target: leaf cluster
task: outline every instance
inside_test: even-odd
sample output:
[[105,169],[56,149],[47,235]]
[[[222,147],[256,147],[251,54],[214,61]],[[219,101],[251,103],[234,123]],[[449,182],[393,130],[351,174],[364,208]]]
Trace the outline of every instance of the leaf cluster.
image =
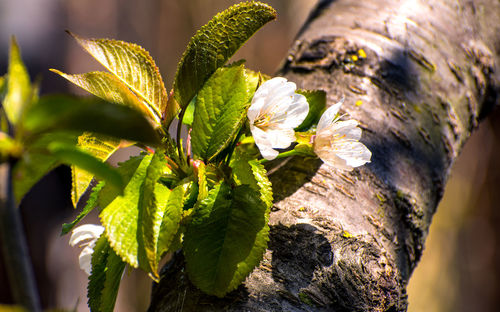
[[[260,262],[266,249],[269,235],[268,219],[273,200],[271,184],[252,144],[247,125],[247,111],[257,87],[269,77],[245,68],[243,61],[227,64],[232,55],[261,27],[277,17],[275,10],[266,4],[251,1],[235,5],[217,15],[193,36],[179,63],[172,90],[168,93],[154,61],[147,51],[138,45],[112,39],[88,39],[69,33],[83,49],[104,66],[106,70],[79,74],[68,74],[56,69],[52,71],[96,96],[89,98],[78,98],[61,95],[38,97],[36,87],[31,86],[14,43],[11,52],[11,66],[5,79],[0,80],[3,103],[0,149],[3,162],[15,159],[15,179],[16,195],[19,200],[40,177],[60,163],[70,164],[72,168],[72,201],[76,207],[85,192],[91,192],[80,214],[73,222],[63,225],[62,234],[68,233],[93,209],[98,208],[100,220],[105,230],[95,245],[88,287],[89,306],[94,311],[112,311],[125,265],[144,270],[157,282],[160,278],[158,273],[160,260],[168,253],[182,248],[186,261],[186,269],[191,281],[205,293],[221,297],[238,287]],[[325,106],[325,92],[301,91],[310,103],[309,115],[296,131],[306,131],[316,124]],[[117,149],[134,144],[144,151],[113,168],[105,162]],[[310,144],[300,143],[284,155],[311,155]],[[186,127],[189,134],[184,143],[180,136],[182,127]]]
[[[113,187],[120,191],[123,187],[123,180],[117,171],[107,164],[102,162],[94,153],[78,146],[78,137],[84,132],[90,132],[109,137],[145,142],[155,145],[159,143],[159,135],[142,113],[124,106],[111,103],[94,98],[80,98],[64,95],[55,95],[39,96],[37,83],[32,84],[26,68],[22,61],[19,47],[12,37],[9,59],[8,73],[0,79],[0,100],[2,105],[0,113],[0,161],[9,163],[12,167],[12,181],[16,202],[19,203],[24,196],[34,184],[52,169],[61,164],[74,165],[91,175],[107,181]],[[138,131],[130,131],[129,126],[137,127]],[[129,124],[123,124],[124,119]]]

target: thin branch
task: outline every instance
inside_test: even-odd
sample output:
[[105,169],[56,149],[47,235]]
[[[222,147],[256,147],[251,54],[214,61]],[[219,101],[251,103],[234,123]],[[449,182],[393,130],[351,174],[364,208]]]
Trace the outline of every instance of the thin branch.
[[11,290],[14,296],[15,301],[25,307],[28,311],[32,311],[36,312],[41,311],[41,307],[31,262],[19,212],[20,211],[16,208],[12,185],[12,163],[7,162],[0,165],[0,235],[3,241],[3,254]]

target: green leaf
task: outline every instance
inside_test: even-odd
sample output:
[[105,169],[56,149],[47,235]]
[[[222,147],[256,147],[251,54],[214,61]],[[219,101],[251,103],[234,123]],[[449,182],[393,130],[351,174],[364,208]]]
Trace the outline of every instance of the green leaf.
[[274,9],[267,5],[259,2],[244,2],[235,5],[216,15],[209,23],[202,27],[190,41],[180,61],[174,81],[174,96],[181,108],[185,108],[213,73],[220,67],[259,29],[268,22],[276,18],[276,13]]
[[75,146],[60,142],[52,142],[48,144],[47,149],[61,163],[69,165],[74,165],[108,182],[109,184],[114,186],[121,190],[123,187],[123,181],[121,176],[116,169],[96,158],[90,154],[82,150]]
[[[160,73],[153,60],[147,51],[138,45],[117,40],[101,39],[85,39],[69,32],[83,48],[120,80],[142,100],[146,110],[150,111],[153,116],[155,121],[160,124],[162,113],[166,109],[168,97]],[[173,115],[169,117],[173,119]]]
[[103,209],[100,215],[101,223],[105,226],[108,239],[115,252],[126,262],[135,268],[139,267],[148,272],[153,273],[153,277],[157,277],[158,260],[160,259],[158,248],[164,248],[158,245],[165,209],[169,209],[168,205],[171,191],[161,183],[156,182],[165,169],[164,154],[158,152],[154,155],[132,158],[118,168],[127,182],[123,196],[119,196],[114,192],[105,187],[101,193],[99,200]]
[[206,161],[210,161],[230,143],[236,135],[246,117],[246,110],[249,105],[251,98],[256,87],[256,83],[248,83],[243,65],[235,65],[235,66],[219,68],[209,80],[205,84],[198,94],[196,100],[194,118],[191,136],[192,136],[192,149],[194,155]]
[[235,152],[230,165],[233,171],[233,176],[237,185],[247,185],[261,194],[260,198],[266,205],[269,210],[272,206],[273,198],[272,186],[267,176],[267,172],[262,164],[258,161],[250,157],[238,148]]
[[309,105],[309,112],[302,124],[295,128],[295,131],[304,131],[308,129],[312,126],[317,124],[320,118],[326,107],[326,92],[319,90],[299,90],[295,93],[301,94],[305,96]]
[[62,227],[61,236],[66,234],[72,230],[80,221],[98,205],[98,197],[101,190],[104,186],[106,182],[102,181],[99,183],[93,188],[84,208],[82,209],[81,213],[77,216],[75,220],[70,223],[64,223]]
[[13,182],[14,196],[18,205],[23,198],[33,186],[49,172],[60,164],[57,159],[53,155],[34,152],[28,150],[24,152],[21,158],[16,163],[13,170]]
[[6,80],[4,76],[1,76],[0,79],[0,97],[3,101],[3,94],[6,82]]
[[179,185],[171,191],[167,204],[164,211],[160,230],[157,242],[157,262],[159,262],[164,253],[170,250],[176,239],[180,225],[180,221],[182,216],[183,207],[186,190],[186,186],[185,184]]
[[158,269],[158,255],[157,244],[165,206],[166,205],[170,194],[170,190],[157,181],[163,175],[165,168],[165,154],[158,150],[152,157],[151,161],[146,171],[142,188],[139,205],[139,235],[142,235],[143,247],[145,251],[145,255],[149,265],[148,272],[152,272],[155,278],[159,278],[157,273]]
[[52,143],[55,142],[63,143],[69,145],[75,145],[77,140],[76,136],[68,133],[48,133],[31,142],[25,144],[24,149],[25,149],[20,159],[16,163],[13,170],[13,183],[14,195],[17,203],[19,203],[27,192],[42,178],[50,171],[62,163],[54,155],[47,151],[47,146]]
[[224,182],[211,190],[207,198],[202,201],[191,222],[188,226],[184,238],[184,250],[186,261],[186,267],[191,281],[204,292],[221,297],[238,286],[251,272],[260,261],[267,246],[269,228],[267,224],[267,205],[260,200],[260,194],[249,186],[245,185],[238,186],[233,189]]
[[196,165],[198,188],[198,193],[197,202],[200,202],[208,196],[208,190],[207,173],[205,164],[201,161],[194,160],[194,164],[196,164]]
[[125,264],[113,250],[106,239],[105,235],[103,235],[97,240],[91,260],[92,268],[91,275],[89,276],[88,291],[88,304],[91,311],[104,312],[112,312],[114,307],[117,296],[122,275],[125,268]]
[[23,150],[23,146],[17,141],[3,132],[0,132],[0,163],[8,160],[9,157],[18,158],[20,158],[22,154]]
[[122,81],[111,73],[103,72],[91,72],[83,74],[77,74],[73,75],[67,74],[55,69],[51,69],[52,72],[56,73],[89,92],[109,102],[126,105],[135,109],[141,111],[153,121],[157,122],[159,127],[159,125],[156,114],[143,104],[144,102],[137,97]]
[[26,113],[24,123],[24,127],[35,135],[42,133],[59,130],[86,132],[93,132],[118,138],[134,141],[142,142],[146,144],[159,144],[158,134],[147,120],[140,112],[125,106],[106,102],[97,98],[79,98],[61,95],[43,96],[38,103],[30,108]]
[[190,102],[186,108],[182,121],[182,123],[191,127],[194,119],[194,115],[196,99],[196,95]]
[[[78,147],[102,161],[106,161],[119,147],[121,141],[117,139],[89,133],[85,133],[78,137]],[[90,184],[94,176],[93,174],[79,168],[75,166],[71,166],[72,172],[72,201],[75,208],[77,207],[77,203]]]
[[33,90],[31,86],[29,74],[21,58],[20,51],[16,41],[14,37],[11,38],[11,44],[8,69],[8,73],[6,85],[6,94],[2,105],[6,113],[8,119],[11,124],[16,125],[20,119],[24,109],[31,103],[33,95]]
[[[141,191],[148,167],[152,159],[152,155],[147,156],[133,157],[121,165],[118,169],[121,173],[126,185],[122,196],[117,196],[118,194],[105,186],[102,191],[103,196],[99,198],[100,206],[103,209],[100,215],[101,222],[106,229],[106,235],[114,251],[126,262],[130,265],[135,268],[139,267],[140,262],[139,257],[139,244],[138,239],[143,240],[138,235],[138,226]],[[147,271],[147,263],[141,263],[145,260],[144,254],[140,264]]]

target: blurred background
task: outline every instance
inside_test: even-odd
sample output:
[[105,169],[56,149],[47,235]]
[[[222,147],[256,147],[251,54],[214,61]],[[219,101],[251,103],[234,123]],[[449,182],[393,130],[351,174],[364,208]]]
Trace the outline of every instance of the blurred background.
[[[63,30],[67,29],[84,37],[119,39],[139,44],[150,52],[160,70],[168,90],[172,82],[177,63],[190,37],[215,14],[240,1],[217,0],[0,0],[0,75],[6,72],[10,36],[15,35],[22,50],[22,55],[32,77],[42,76],[42,93],[65,92],[84,94],[80,89],[72,87],[63,79],[48,71],[50,67],[69,73],[80,73],[102,69],[99,64],[83,51]],[[469,141],[454,167],[442,202],[434,218],[422,260],[413,275],[409,289],[410,311],[496,311],[499,292],[500,236],[500,212],[500,155],[500,114],[498,110],[481,124]],[[77,258],[80,250],[68,246],[69,236],[59,237],[61,223],[73,220],[77,213],[72,207],[69,197],[70,171],[65,167],[60,167],[43,179],[26,197],[21,208],[31,254],[34,264],[43,306],[47,308],[76,308],[87,312],[86,297],[87,276],[79,269]],[[317,0],[267,0],[278,12],[278,20],[264,27],[237,54],[235,59],[246,58],[248,67],[271,75],[277,70],[294,38]],[[116,311],[144,311],[148,307],[151,283],[145,274],[135,270],[126,275],[119,292]],[[0,304],[13,303],[7,284],[5,270],[0,257]],[[97,222],[97,215],[92,215],[85,222]]]

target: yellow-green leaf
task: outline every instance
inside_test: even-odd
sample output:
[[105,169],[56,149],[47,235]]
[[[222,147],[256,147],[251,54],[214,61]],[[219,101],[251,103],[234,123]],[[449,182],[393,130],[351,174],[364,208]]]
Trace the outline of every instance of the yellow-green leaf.
[[13,170],[13,182],[14,196],[18,205],[23,198],[34,185],[49,172],[60,164],[56,158],[52,155],[38,153],[34,152],[26,151],[16,163]]
[[90,154],[74,145],[70,145],[64,142],[52,142],[47,145],[47,150],[58,159],[61,163],[69,165],[75,165],[95,175],[99,178],[106,180],[108,184],[112,185],[120,190],[123,188],[123,180],[119,172],[108,164],[101,161]]
[[[98,159],[105,161],[119,148],[120,140],[113,138],[95,134],[85,133],[78,138],[78,146]],[[89,186],[94,175],[73,165],[72,168],[72,201],[75,209],[80,198],[88,187]]]
[[294,131],[304,131],[308,129],[312,126],[318,123],[319,120],[326,107],[326,92],[321,90],[298,90],[297,93],[305,96],[309,105],[309,111],[307,116],[303,122]]
[[51,69],[52,72],[56,73],[87,91],[109,102],[126,105],[134,108],[142,112],[151,119],[155,121],[156,115],[144,105],[142,101],[118,78],[112,74],[107,72],[91,72],[83,74],[77,74],[73,75],[67,74],[55,69]]
[[108,102],[95,97],[87,98],[79,98],[62,95],[42,96],[39,101],[24,113],[23,126],[33,137],[46,132],[61,131],[92,132],[142,143],[156,145],[160,143],[159,137],[157,132],[143,114],[129,107]]
[[31,85],[29,75],[25,66],[22,61],[19,48],[14,37],[11,40],[11,46],[9,60],[8,73],[6,87],[7,88],[5,97],[3,101],[3,105],[8,119],[11,124],[16,125],[20,118],[25,107],[31,103],[33,91]]
[[118,168],[127,184],[122,196],[105,186],[101,192],[99,200],[102,211],[100,215],[101,221],[106,229],[106,234],[113,249],[126,262],[135,268],[139,267],[147,272],[153,273],[152,277],[157,277],[158,256],[157,250],[163,216],[171,191],[161,183],[156,181],[167,168],[163,160],[165,154],[159,154],[137,157],[133,157]]
[[158,254],[157,244],[164,211],[167,202],[170,194],[170,190],[162,184],[158,182],[159,178],[163,175],[166,168],[165,163],[165,154],[161,151],[157,150],[149,163],[141,189],[142,193],[139,204],[139,214],[140,226],[138,230],[141,235],[146,258],[149,266],[149,270],[155,278],[159,278],[158,273]]
[[91,311],[108,312],[112,312],[114,309],[116,299],[121,279],[125,268],[125,264],[118,255],[114,252],[109,243],[106,239],[105,235],[103,235],[97,240],[91,259],[92,269],[87,289],[88,303]]
[[6,161],[9,157],[19,158],[22,155],[23,147],[21,143],[15,140],[3,132],[0,132],[0,162]]
[[256,87],[256,81],[248,80],[244,70],[244,66],[241,64],[228,67],[221,67],[214,73],[199,92],[196,99],[193,124],[192,125],[192,147],[193,155],[209,162],[233,141],[242,123],[246,118],[246,110],[250,103],[254,91]]
[[220,67],[259,29],[268,22],[276,18],[276,12],[273,8],[266,4],[252,1],[237,4],[218,14],[207,24],[201,28],[191,40],[188,45],[179,64],[175,78],[174,85],[174,97],[182,108],[185,108],[201,88],[207,79]]
[[267,204],[261,200],[259,192],[247,185],[231,186],[224,182],[211,190],[208,196],[201,202],[185,232],[183,246],[186,263],[186,270],[193,284],[208,294],[222,297],[227,293],[237,288],[259,263],[267,246],[269,227],[267,223],[269,211]]
[[150,111],[158,125],[161,123],[162,113],[166,109],[168,97],[159,71],[154,61],[147,51],[138,45],[117,40],[103,39],[86,39],[70,33],[85,50],[90,54],[119,79],[143,101],[143,105]]

